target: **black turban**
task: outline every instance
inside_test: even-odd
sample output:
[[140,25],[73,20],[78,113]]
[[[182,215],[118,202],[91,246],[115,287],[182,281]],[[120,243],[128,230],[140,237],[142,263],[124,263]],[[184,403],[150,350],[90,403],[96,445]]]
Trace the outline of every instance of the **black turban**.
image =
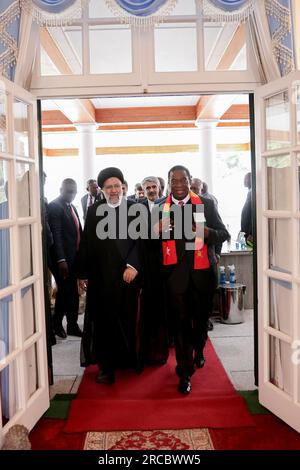
[[102,188],[106,180],[112,177],[118,178],[121,182],[123,185],[124,181],[124,177],[121,171],[117,168],[113,167],[109,167],[104,169],[99,173],[97,181],[100,188]]

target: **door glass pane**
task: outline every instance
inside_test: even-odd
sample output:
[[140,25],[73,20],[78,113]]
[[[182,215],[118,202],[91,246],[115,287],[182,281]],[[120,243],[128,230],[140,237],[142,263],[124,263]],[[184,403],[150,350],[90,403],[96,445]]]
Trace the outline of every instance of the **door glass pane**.
[[291,142],[290,137],[290,124],[289,101],[288,92],[282,92],[265,100],[265,108],[266,130],[266,150],[271,150],[289,146]]
[[291,180],[291,159],[289,155],[282,156],[279,156],[267,158],[267,176],[268,198],[268,210],[291,210],[292,193]]
[[298,86],[296,92],[296,104],[297,122],[297,141],[299,145],[300,143],[300,86]]
[[205,22],[204,25],[204,43],[205,65],[205,70],[216,70],[220,71],[229,70],[246,70],[247,68],[246,30],[245,24],[235,23],[227,23]]
[[293,256],[291,240],[292,240],[292,225],[290,220],[282,219],[269,219],[269,268],[274,270],[288,273],[292,273],[292,266]]
[[32,334],[36,332],[35,308],[34,301],[34,289],[33,284],[22,289],[21,290],[21,304],[24,327],[24,340],[28,339]]
[[8,188],[9,174],[8,176],[9,168],[9,164],[8,162],[4,160],[0,160],[0,220],[7,219],[9,218],[9,214],[8,193]]
[[186,23],[174,24],[171,23],[167,24],[162,24],[156,27],[154,31],[155,53],[155,72],[165,72],[196,71],[198,67],[197,62],[197,38],[196,23]]
[[2,91],[0,91],[0,151],[2,152],[6,152],[7,150],[7,124],[6,119],[7,111],[7,94]]
[[39,381],[37,362],[37,347],[36,343],[25,351],[25,374],[27,382],[27,393],[28,391],[27,399],[29,399],[39,387],[38,383]]
[[292,389],[291,350],[290,345],[272,336],[269,337],[270,371],[270,382],[280,389],[287,393],[289,395],[291,395]]
[[29,156],[29,105],[21,101],[14,99],[13,107],[14,123],[14,154],[21,156]]
[[31,276],[33,273],[32,250],[32,242],[31,225],[19,226],[19,241],[20,247],[19,245],[20,263],[20,273],[21,279]]
[[0,253],[1,257],[0,260],[0,289],[4,288],[11,284],[10,249],[10,229],[0,229]]
[[15,347],[15,337],[13,325],[13,297],[14,296],[10,295],[0,300],[0,361],[13,351]]
[[90,50],[90,72],[94,74],[105,74],[132,73],[132,47],[131,30],[128,25],[99,25],[97,26],[90,26],[89,30]]
[[16,413],[20,408],[18,401],[17,393],[18,387],[17,376],[17,372],[16,361],[14,361],[6,367],[0,371],[0,389],[1,397],[2,419],[2,425],[6,424]]
[[300,210],[300,155],[298,155],[297,158],[298,171],[297,173],[298,179],[297,177],[298,185],[298,210]]
[[30,198],[30,165],[23,163],[17,163],[16,166],[17,188],[16,186],[17,194],[17,213],[18,217],[28,217],[33,214],[31,213]]
[[291,326],[292,304],[292,284],[285,281],[270,279],[269,284],[269,318],[270,326],[282,332],[287,334],[291,334]]

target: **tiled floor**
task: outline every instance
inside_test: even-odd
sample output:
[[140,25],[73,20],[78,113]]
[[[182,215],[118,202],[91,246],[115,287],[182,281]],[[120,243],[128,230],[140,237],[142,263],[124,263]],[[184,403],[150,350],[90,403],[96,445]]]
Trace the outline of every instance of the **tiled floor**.
[[238,324],[223,324],[214,319],[214,328],[209,335],[216,351],[230,379],[237,390],[252,390],[256,388],[254,384],[254,347],[253,324],[253,310],[246,310],[244,313],[244,323]]
[[[237,390],[252,390],[256,388],[254,384],[254,356],[253,333],[253,310],[245,310],[244,323],[231,325],[219,323],[217,319],[213,319],[214,328],[209,335],[216,351],[230,379]],[[78,389],[84,370],[80,365],[80,338],[70,337],[64,340],[57,339],[57,344],[52,347],[53,363],[54,385],[50,387],[51,398],[57,393],[75,393]],[[79,315],[79,323],[82,328],[83,315]]]

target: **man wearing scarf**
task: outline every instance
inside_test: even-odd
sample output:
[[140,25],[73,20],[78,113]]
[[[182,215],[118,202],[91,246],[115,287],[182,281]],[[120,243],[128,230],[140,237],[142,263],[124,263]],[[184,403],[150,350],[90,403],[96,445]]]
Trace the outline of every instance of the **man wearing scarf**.
[[[125,236],[119,235],[124,228],[119,215],[128,213],[128,209],[133,203],[123,198],[122,187],[125,178],[119,169],[112,167],[101,171],[98,176],[98,184],[104,193],[105,199],[97,202],[89,208],[79,250],[79,264],[78,277],[80,281],[80,287],[87,289],[87,301],[81,355],[81,365],[88,366],[91,362],[99,365],[99,373],[96,378],[97,382],[103,384],[112,384],[115,380],[115,369],[121,367],[129,367],[138,368],[138,339],[136,335],[137,330],[139,289],[138,274],[140,264],[135,240],[131,239],[128,234],[128,226],[130,222],[130,216],[125,223]],[[107,227],[107,237],[101,237]]]
[[[176,360],[177,361],[176,372],[179,378],[178,392],[185,394],[191,393],[191,377],[195,371],[195,365],[202,368],[204,364],[203,350],[207,337],[207,320],[212,308],[213,297],[217,283],[217,268],[214,247],[227,239],[229,235],[223,223],[213,202],[190,191],[191,177],[188,169],[183,166],[179,165],[172,168],[167,175],[170,189],[170,195],[160,203],[160,220],[156,230],[160,235],[162,242],[162,258],[166,287],[170,305],[173,312]],[[194,233],[198,221],[204,222],[203,239],[198,236],[188,239],[183,228],[189,226]],[[178,237],[178,227],[173,215],[177,210],[181,211],[182,219],[182,234]],[[192,205],[192,210],[186,206]]]

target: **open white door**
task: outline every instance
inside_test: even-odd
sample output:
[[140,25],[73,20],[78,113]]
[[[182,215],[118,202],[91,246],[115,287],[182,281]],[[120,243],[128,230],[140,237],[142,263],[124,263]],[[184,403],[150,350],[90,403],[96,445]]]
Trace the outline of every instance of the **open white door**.
[[258,267],[258,321],[259,351],[259,401],[266,407],[300,433],[300,314],[300,201],[299,192],[300,170],[300,72],[295,72],[286,77],[259,88],[255,93],[257,150],[257,245]]
[[25,90],[2,78],[0,82],[0,413],[0,445],[6,431],[14,424],[23,424],[30,430],[49,406],[44,307],[42,256],[37,133],[36,99]]

